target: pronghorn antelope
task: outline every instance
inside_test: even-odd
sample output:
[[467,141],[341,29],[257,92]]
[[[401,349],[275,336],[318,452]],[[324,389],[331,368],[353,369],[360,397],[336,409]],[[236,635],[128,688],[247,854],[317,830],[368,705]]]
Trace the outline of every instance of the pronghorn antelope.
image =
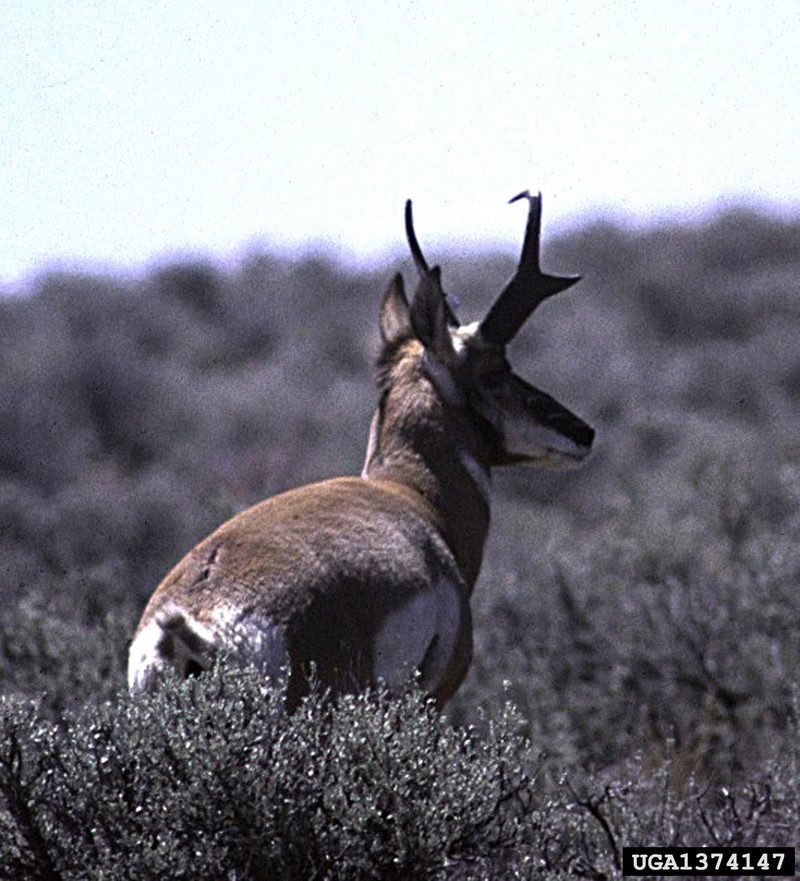
[[518,195],[530,202],[520,266],[482,321],[460,326],[441,284],[439,266],[429,267],[414,233],[410,200],[405,207],[406,234],[420,281],[411,303],[405,296],[402,275],[393,277],[380,309],[381,348],[377,363],[378,405],[371,423],[365,464],[360,477],[341,477],[292,490],[266,500],[232,518],[189,552],[162,581],[146,608],[130,648],[128,678],[131,689],[147,689],[170,664],[182,677],[203,671],[219,651],[249,659],[278,681],[288,676],[286,705],[292,709],[307,691],[312,667],[319,682],[337,693],[381,682],[394,689],[417,671],[423,686],[441,707],[461,684],[471,660],[472,634],[470,598],[480,567],[490,519],[490,469],[502,465],[575,466],[588,455],[595,431],[552,398],[512,373],[505,348],[540,302],[580,280],[541,273],[539,258],[541,196]]

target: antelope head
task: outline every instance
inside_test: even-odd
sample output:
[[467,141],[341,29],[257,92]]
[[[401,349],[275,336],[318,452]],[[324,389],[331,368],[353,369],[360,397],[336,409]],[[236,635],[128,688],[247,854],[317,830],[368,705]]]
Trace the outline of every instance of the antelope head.
[[398,347],[410,339],[422,344],[422,369],[450,413],[450,424],[482,468],[513,464],[526,464],[543,467],[566,468],[576,467],[590,453],[595,430],[553,398],[513,373],[506,354],[507,346],[542,301],[576,284],[581,276],[553,276],[540,271],[541,194],[532,197],[526,190],[510,201],[527,199],[529,207],[525,236],[518,268],[481,322],[461,326],[442,287],[440,267],[428,265],[414,231],[411,202],[406,202],[405,221],[409,247],[421,280],[410,304],[404,293],[402,277],[396,276],[385,296],[381,314],[381,327],[384,349],[380,361],[390,364]]

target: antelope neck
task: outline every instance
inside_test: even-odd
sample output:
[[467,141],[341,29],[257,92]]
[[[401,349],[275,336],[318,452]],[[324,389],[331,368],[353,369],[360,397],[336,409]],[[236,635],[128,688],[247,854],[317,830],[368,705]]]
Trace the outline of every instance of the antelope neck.
[[470,591],[479,573],[490,520],[489,473],[468,450],[458,447],[443,426],[429,425],[425,431],[412,432],[396,425],[386,426],[384,407],[379,407],[374,418],[370,441],[370,453],[363,472],[366,479],[391,481],[421,497],[432,511],[434,521],[451,551]]

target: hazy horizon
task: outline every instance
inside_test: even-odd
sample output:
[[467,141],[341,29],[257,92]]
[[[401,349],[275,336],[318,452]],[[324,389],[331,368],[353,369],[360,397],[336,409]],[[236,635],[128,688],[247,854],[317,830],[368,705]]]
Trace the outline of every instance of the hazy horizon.
[[323,250],[350,264],[375,265],[405,251],[401,206],[413,197],[419,234],[428,247],[517,248],[524,213],[505,200],[525,187],[543,190],[546,235],[556,234],[599,215],[633,226],[711,215],[725,205],[751,205],[784,215],[800,213],[800,117],[794,97],[800,92],[800,12],[794,3],[714,2],[691,4],[501,2],[491,8],[469,2],[441,9],[418,4],[313,3],[298,7],[282,3],[240,2],[222,12],[215,4],[53,4],[38,1],[6,11],[2,26],[7,50],[0,62],[4,213],[0,252],[0,289],[10,289],[49,267],[125,272],[194,254],[225,264],[252,249],[291,253]]

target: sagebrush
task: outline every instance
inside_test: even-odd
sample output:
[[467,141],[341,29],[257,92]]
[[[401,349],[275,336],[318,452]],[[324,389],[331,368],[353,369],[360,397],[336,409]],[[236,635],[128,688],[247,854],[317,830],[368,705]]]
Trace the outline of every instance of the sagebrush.
[[[598,427],[597,453],[575,475],[497,474],[487,559],[474,598],[476,644],[472,672],[443,720],[414,691],[395,699],[376,693],[332,703],[317,694],[292,718],[281,715],[277,695],[247,671],[224,671],[132,703],[122,691],[126,644],[145,599],[166,570],[214,525],[259,498],[304,482],[360,470],[375,393],[371,382],[378,300],[392,269],[358,274],[321,257],[294,262],[256,253],[231,270],[198,261],[127,280],[50,274],[34,281],[26,297],[0,299],[0,451],[0,681],[4,697],[0,776],[3,799],[0,875],[24,878],[152,878],[617,877],[625,844],[793,844],[800,840],[797,709],[800,650],[800,443],[800,224],[741,209],[702,225],[656,227],[640,233],[597,222],[551,243],[547,266],[580,269],[585,280],[514,342],[513,363]],[[447,285],[477,317],[513,265],[503,254],[449,261]]]

